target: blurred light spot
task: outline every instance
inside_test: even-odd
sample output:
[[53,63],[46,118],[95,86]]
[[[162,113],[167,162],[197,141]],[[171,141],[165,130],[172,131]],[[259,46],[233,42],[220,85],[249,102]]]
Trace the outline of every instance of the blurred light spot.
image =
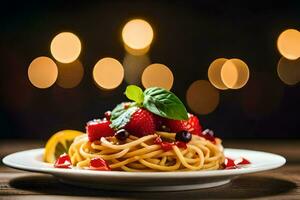
[[221,76],[221,70],[223,66],[223,64],[229,59],[223,58],[219,58],[215,60],[210,64],[208,71],[208,76],[209,80],[213,86],[214,86],[219,89],[225,90],[229,88],[223,83]]
[[62,32],[54,37],[51,43],[50,49],[53,56],[56,60],[62,63],[70,63],[74,61],[79,57],[81,50],[81,43],[79,39],[75,34],[68,32]]
[[277,110],[280,105],[281,100],[283,95],[283,84],[273,75],[269,73],[260,73],[253,74],[252,78],[247,85],[241,92],[243,109],[245,113],[249,118],[258,119],[262,118],[269,115],[273,112]]
[[230,59],[225,62],[221,70],[221,77],[223,82],[228,88],[233,89],[237,89],[241,88],[248,82],[249,78],[249,69],[246,63],[239,59]]
[[124,43],[124,47],[126,51],[130,54],[137,56],[143,55],[147,53],[149,51],[150,47],[150,45],[142,49],[134,49],[130,47],[125,44]]
[[116,59],[107,57],[102,59],[98,61],[94,67],[93,72],[93,76],[94,80],[99,87],[103,89],[108,90],[113,89],[117,87],[122,83],[124,76],[124,70],[122,64],[117,60]]
[[205,80],[197,80],[190,85],[187,91],[186,96],[187,103],[191,110],[196,113],[199,114],[208,114],[215,110],[219,103],[219,91],[209,82]]
[[125,81],[129,84],[134,84],[139,85],[140,83],[141,77],[144,70],[151,62],[149,57],[148,55],[136,56],[130,54],[126,54],[124,58],[123,63],[125,74]]
[[145,88],[154,87],[160,87],[170,90],[172,87],[174,79],[172,71],[166,66],[165,65],[156,63],[157,64],[152,64],[147,67],[144,71],[142,75],[142,83]]
[[[153,39],[153,30],[150,24],[144,20],[140,19],[135,19],[128,22],[127,22],[122,31],[122,36],[124,43],[127,47],[126,51],[128,48],[132,50],[144,50],[142,49],[148,50]],[[145,53],[147,52],[146,50]]]
[[284,31],[279,35],[277,42],[277,46],[279,51],[282,55],[283,56],[287,58],[287,59],[294,60],[300,57],[300,32],[297,30],[293,29],[289,29]]
[[283,57],[279,60],[277,67],[277,72],[279,77],[284,83],[289,85],[293,85],[297,84],[300,80],[300,58],[299,58],[296,60],[289,60]]
[[37,58],[33,60],[29,66],[28,71],[28,76],[30,81],[35,87],[43,89],[48,88],[55,83],[56,80],[58,75],[58,71],[57,66],[53,60],[47,57],[42,56]]
[[60,87],[65,88],[73,88],[77,86],[81,81],[83,77],[84,71],[84,69],[81,62],[79,60],[73,61],[75,62],[65,64],[61,63],[58,63],[58,76],[57,83]]

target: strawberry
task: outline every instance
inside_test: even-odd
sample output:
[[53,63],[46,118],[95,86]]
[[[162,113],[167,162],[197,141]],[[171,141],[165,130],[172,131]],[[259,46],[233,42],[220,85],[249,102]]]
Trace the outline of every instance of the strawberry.
[[154,116],[152,113],[147,110],[143,108],[138,108],[131,116],[129,121],[124,128],[131,134],[137,136],[137,137],[141,137],[147,135],[152,134],[155,132],[156,126]]
[[96,120],[93,120],[88,122],[86,127],[86,131],[88,135],[89,141],[93,142],[94,141],[100,139],[101,137],[105,137],[114,136],[115,131],[109,126],[111,122],[105,119],[101,120],[100,119]]
[[200,135],[202,131],[202,128],[197,117],[191,114],[189,114],[189,119],[187,120],[177,120],[169,119],[165,120],[166,127],[167,126],[170,130],[172,132],[176,132],[176,133],[180,131],[187,131],[191,133],[196,135]]

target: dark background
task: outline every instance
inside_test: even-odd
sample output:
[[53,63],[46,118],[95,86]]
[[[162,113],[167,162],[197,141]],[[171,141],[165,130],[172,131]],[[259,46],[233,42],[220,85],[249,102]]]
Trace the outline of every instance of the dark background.
[[[100,58],[108,56],[122,61],[125,54],[120,33],[125,23],[132,18],[143,18],[153,26],[155,36],[150,53],[151,61],[165,64],[171,68],[175,78],[172,90],[184,101],[186,91],[192,82],[199,79],[207,79],[207,68],[214,59],[221,57],[231,58],[236,57],[245,61],[250,69],[250,79],[247,85],[239,90],[220,91],[220,103],[216,110],[210,114],[199,116],[204,127],[213,129],[218,136],[226,138],[271,138],[299,138],[300,128],[299,124],[300,92],[299,84],[292,86],[285,85],[279,78],[276,71],[277,62],[281,57],[276,47],[276,40],[282,31],[289,28],[300,29],[300,4],[295,1],[282,1],[278,2],[262,1],[238,2],[222,1],[81,1],[48,1],[31,2],[27,1],[22,3],[7,2],[1,3],[0,62],[0,79],[1,87],[0,114],[1,138],[47,138],[56,131],[64,129],[73,129],[84,130],[85,122],[91,119],[101,117],[104,111],[111,109],[126,98],[122,94],[126,86],[125,82],[118,88],[110,92],[102,92],[93,82],[91,73],[94,65]],[[85,75],[80,85],[72,89],[64,89],[56,85],[44,90],[33,87],[27,78],[27,68],[32,60],[40,55],[51,56],[49,46],[53,37],[61,31],[71,31],[80,37],[83,46],[80,57],[85,69]]]

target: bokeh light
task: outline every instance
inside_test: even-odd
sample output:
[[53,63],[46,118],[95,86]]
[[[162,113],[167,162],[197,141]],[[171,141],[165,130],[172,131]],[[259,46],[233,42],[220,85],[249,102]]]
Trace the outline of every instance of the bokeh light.
[[[125,45],[125,49],[129,50],[128,52],[136,50],[144,50],[145,54],[149,49],[150,45],[153,39],[153,34],[154,36],[153,30],[150,24],[144,20],[140,19],[134,19],[128,22],[127,22],[122,31],[122,35],[123,41]],[[137,54],[140,55],[142,54]]]
[[288,59],[293,60],[294,60],[300,57],[300,32],[297,30],[293,29],[289,29],[284,31],[279,35],[277,42],[277,45],[278,49],[282,56],[283,56]]
[[150,45],[142,49],[134,49],[130,47],[125,44],[124,43],[124,47],[126,51],[127,52],[132,55],[138,56],[145,55],[150,49]]
[[194,82],[193,82],[189,87],[186,94],[186,100],[189,107],[192,111],[198,114],[204,114],[202,115],[208,114],[214,111],[218,105],[219,103],[219,91],[209,82],[205,80],[198,80]]
[[157,63],[149,65],[143,72],[142,77],[142,83],[145,88],[152,87],[161,87],[166,89],[169,90],[171,89],[173,84],[174,78],[172,71],[166,66],[162,64]]
[[84,73],[84,69],[81,62],[78,60],[75,61],[71,63],[59,63],[57,64],[58,68],[58,75],[57,82],[56,82],[60,87],[65,88],[73,88],[77,86],[81,81],[83,77]]
[[249,78],[249,69],[246,63],[239,59],[233,58],[235,59],[230,59],[225,62],[221,70],[221,75],[222,81],[228,88],[233,89],[239,89],[241,88],[248,82]]
[[43,56],[42,56],[33,60],[29,66],[28,71],[28,77],[30,81],[35,87],[43,89],[48,88],[54,84],[58,76],[58,70],[57,66],[54,61],[50,58]]
[[228,88],[223,82],[221,76],[221,70],[223,66],[223,64],[229,59],[223,58],[219,58],[215,60],[210,64],[208,71],[208,76],[209,80],[213,86],[219,89],[224,90],[228,89]]
[[74,61],[79,57],[81,50],[81,43],[79,39],[75,34],[68,32],[62,32],[54,37],[51,43],[50,48],[51,53],[54,58],[58,61],[62,63],[70,63]]
[[124,76],[125,81],[129,84],[133,84],[140,85],[141,79],[142,74],[145,68],[151,63],[150,59],[148,55],[136,56],[130,54],[126,54],[123,61],[123,65],[125,72],[125,78]]
[[290,60],[283,57],[279,60],[277,67],[277,72],[279,77],[285,84],[289,85],[293,85],[297,84],[300,80],[300,58],[299,58],[296,60]]
[[100,59],[95,65],[93,71],[93,77],[96,84],[101,88],[105,90],[109,90],[113,89],[117,87],[122,83],[124,76],[124,70],[122,64],[117,60],[113,58],[107,57],[106,58]]

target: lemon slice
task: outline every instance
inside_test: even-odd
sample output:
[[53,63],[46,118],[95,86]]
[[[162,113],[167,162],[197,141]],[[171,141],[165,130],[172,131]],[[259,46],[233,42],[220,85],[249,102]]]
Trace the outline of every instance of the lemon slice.
[[44,159],[45,162],[54,163],[57,158],[62,154],[64,153],[68,153],[68,150],[74,139],[76,137],[85,133],[79,131],[73,130],[63,130],[61,131],[60,131],[51,136],[49,140],[47,142],[46,147],[45,145]]

